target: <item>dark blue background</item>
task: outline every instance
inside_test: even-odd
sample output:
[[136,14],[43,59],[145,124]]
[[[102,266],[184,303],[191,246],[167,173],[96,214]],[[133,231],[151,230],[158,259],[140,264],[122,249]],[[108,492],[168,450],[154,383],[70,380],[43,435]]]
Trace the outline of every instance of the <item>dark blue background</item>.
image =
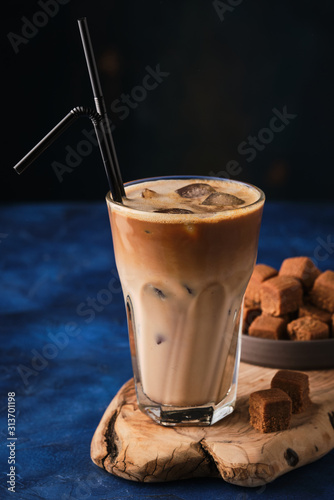
[[[138,484],[115,477],[98,468],[91,462],[89,451],[91,438],[107,406],[122,384],[132,377],[123,300],[115,274],[115,266],[107,210],[103,202],[50,204],[20,204],[3,206],[0,211],[0,257],[1,395],[1,498],[15,498],[6,491],[5,475],[8,471],[6,444],[7,432],[6,398],[8,392],[16,392],[17,470],[16,497],[23,500],[50,499],[146,500],[150,499],[169,500],[201,499],[244,500],[262,498],[283,500],[333,498],[334,451],[314,463],[291,472],[262,489],[243,488],[213,479],[190,480],[163,484]],[[260,238],[258,261],[278,267],[285,256],[306,255],[314,259],[321,269],[334,269],[334,249],[330,247],[326,250],[321,242],[333,240],[334,205],[309,203],[266,203]],[[96,298],[110,284],[113,290],[111,300],[95,316],[78,314],[77,309],[83,311],[88,298]],[[36,354],[44,354],[44,368],[40,360],[39,369],[22,377],[20,371],[33,368],[32,361]]]

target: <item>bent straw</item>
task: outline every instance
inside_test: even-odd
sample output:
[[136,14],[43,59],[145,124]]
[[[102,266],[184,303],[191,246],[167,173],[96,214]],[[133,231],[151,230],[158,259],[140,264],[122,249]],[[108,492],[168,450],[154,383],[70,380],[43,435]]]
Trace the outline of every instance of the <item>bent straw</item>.
[[108,149],[107,139],[104,127],[101,127],[103,120],[100,114],[93,110],[82,105],[71,110],[27,155],[25,155],[14,167],[14,169],[19,175],[66,130],[76,119],[82,116],[88,116],[93,123],[106,173],[113,200],[122,203],[122,198],[119,191],[117,181],[114,176],[113,171],[111,167],[112,161],[109,148]]
[[25,155],[13,168],[19,174],[26,170],[40,155],[44,151],[75,121],[77,117],[71,111],[38,143],[32,148],[30,152]]
[[112,164],[115,177],[117,181],[117,187],[121,197],[125,195],[124,187],[113,139],[109,120],[103,95],[96,63],[90,36],[86,17],[78,19],[78,23],[87,66],[89,74],[94,97],[95,106],[98,113],[102,116],[103,120],[101,123],[101,128],[104,128],[112,158]]

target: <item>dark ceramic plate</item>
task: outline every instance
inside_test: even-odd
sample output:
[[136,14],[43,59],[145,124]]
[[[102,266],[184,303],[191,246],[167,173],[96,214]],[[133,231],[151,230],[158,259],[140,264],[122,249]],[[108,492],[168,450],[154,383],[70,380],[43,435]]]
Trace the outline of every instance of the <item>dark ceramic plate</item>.
[[321,369],[327,369],[334,368],[334,339],[329,339],[310,341],[300,341],[278,340],[263,339],[246,335],[242,335],[241,354],[241,361],[265,367],[302,370]]

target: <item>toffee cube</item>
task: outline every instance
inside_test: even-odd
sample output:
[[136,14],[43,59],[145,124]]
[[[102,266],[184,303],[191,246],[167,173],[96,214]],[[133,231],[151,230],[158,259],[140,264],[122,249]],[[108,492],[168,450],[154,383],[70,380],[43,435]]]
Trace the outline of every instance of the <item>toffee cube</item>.
[[330,312],[330,313],[334,313],[334,271],[328,270],[318,276],[314,283],[309,296],[311,302],[318,307],[326,310]]
[[266,313],[275,316],[279,316],[294,312],[302,305],[303,299],[303,291],[301,283],[295,278],[288,276],[276,276],[262,283],[260,291],[261,293],[261,309]]
[[291,340],[304,341],[317,340],[324,339],[329,337],[329,326],[323,322],[314,318],[309,316],[305,316],[297,319],[287,324],[287,331],[289,336]]
[[249,282],[245,293],[245,297],[246,301],[254,302],[258,304],[260,303],[260,287],[261,283],[277,275],[278,271],[272,267],[264,264],[257,264],[254,268],[252,275]]
[[259,306],[259,305],[254,304],[256,305],[245,304],[243,310],[243,321],[242,332],[247,335],[250,326],[254,320],[254,319],[260,315],[261,315],[261,310]]
[[286,322],[284,319],[264,314],[259,315],[261,316],[256,317],[249,327],[248,332],[250,336],[277,340],[286,338]]
[[249,403],[250,424],[256,429],[263,433],[274,432],[288,429],[290,425],[292,409],[292,402],[287,393],[277,388],[273,388],[265,390],[257,391],[250,394]]
[[293,257],[285,259],[282,263],[281,267],[279,271],[279,275],[283,276],[290,276],[295,278],[299,280],[302,284],[305,289],[309,289],[312,287],[315,280],[320,274],[321,272],[314,264],[310,258],[301,256],[299,257]]
[[279,370],[272,379],[271,383],[271,387],[280,389],[288,394],[292,401],[292,413],[299,413],[305,410],[311,403],[309,396],[309,378],[307,374],[300,372],[289,370]]
[[331,313],[329,313],[329,312],[319,308],[309,303],[304,303],[299,309],[298,316],[301,317],[310,316],[323,322],[329,325],[330,325],[331,321]]

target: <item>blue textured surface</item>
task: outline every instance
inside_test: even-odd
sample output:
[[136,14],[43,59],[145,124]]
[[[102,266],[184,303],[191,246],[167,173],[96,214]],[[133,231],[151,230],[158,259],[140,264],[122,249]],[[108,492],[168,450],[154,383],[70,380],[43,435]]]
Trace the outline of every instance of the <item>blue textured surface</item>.
[[[117,478],[96,467],[90,460],[89,450],[91,438],[105,409],[122,384],[132,376],[122,295],[115,274],[115,266],[107,210],[104,203],[82,204],[3,205],[0,210],[0,244],[1,266],[0,300],[1,320],[1,437],[1,471],[0,498],[9,498],[5,476],[8,472],[6,440],[7,436],[6,396],[8,391],[16,392],[17,441],[16,452],[16,499],[81,499],[129,500],[234,499],[243,500],[263,498],[276,499],[333,499],[334,451],[314,463],[291,472],[262,488],[244,488],[231,485],[221,480],[206,479],[154,484],[139,484]],[[334,238],[334,205],[266,203],[260,238],[258,261],[278,267],[285,256],[306,255],[313,258],[321,269],[334,268],[334,248],[329,244]]]

